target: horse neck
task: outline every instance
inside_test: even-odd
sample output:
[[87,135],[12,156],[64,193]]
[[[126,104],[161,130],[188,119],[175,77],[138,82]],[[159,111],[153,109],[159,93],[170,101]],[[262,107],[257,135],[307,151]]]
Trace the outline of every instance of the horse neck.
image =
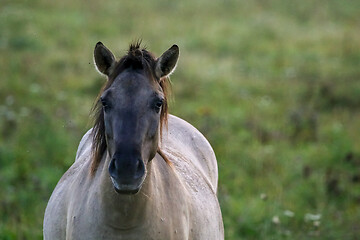
[[147,168],[147,175],[141,190],[137,194],[133,195],[120,194],[116,193],[110,179],[108,171],[108,166],[110,161],[110,157],[107,157],[101,169],[99,189],[101,197],[100,198],[100,205],[104,220],[112,227],[120,229],[130,229],[142,225],[151,214],[150,212],[154,209],[152,206],[156,200],[150,198],[150,196],[154,197],[154,185],[152,176],[152,162],[148,163]]

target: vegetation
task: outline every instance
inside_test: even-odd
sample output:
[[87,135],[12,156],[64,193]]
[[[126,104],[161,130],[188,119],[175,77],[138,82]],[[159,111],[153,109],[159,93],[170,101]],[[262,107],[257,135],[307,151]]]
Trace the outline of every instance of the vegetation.
[[174,99],[170,111],[193,124],[205,135],[214,147],[219,163],[219,195],[225,225],[226,239],[358,239],[360,235],[360,48],[359,14],[360,1],[345,0],[311,1],[282,1],[278,0],[174,1],[157,0],[151,1],[90,1],[0,0],[0,19],[0,239],[42,239],[42,222],[45,206],[58,180],[74,160],[77,147],[82,135],[91,127],[89,111],[104,79],[93,69],[92,52],[96,42],[101,41],[121,57],[131,40],[143,38],[149,49],[158,55],[175,43],[180,46],[181,55],[177,70],[172,76]]

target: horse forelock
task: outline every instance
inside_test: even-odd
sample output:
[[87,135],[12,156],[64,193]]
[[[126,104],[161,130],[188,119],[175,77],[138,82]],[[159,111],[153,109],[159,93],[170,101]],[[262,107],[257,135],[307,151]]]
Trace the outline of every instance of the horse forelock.
[[[152,53],[148,51],[143,47],[141,47],[141,40],[137,41],[137,42],[130,44],[128,53],[118,61],[114,68],[113,73],[108,77],[108,81],[104,84],[97,97],[92,110],[94,121],[94,125],[92,131],[93,140],[92,143],[92,162],[90,171],[91,175],[94,175],[106,151],[107,147],[105,136],[105,132],[104,115],[101,103],[100,98],[104,91],[108,89],[112,85],[119,74],[126,69],[131,67],[135,68],[140,67],[146,71],[150,79],[160,85],[164,95],[164,102],[162,106],[160,117],[160,135],[161,135],[163,127],[167,127],[168,111],[168,100],[170,92],[170,81],[168,77],[164,77],[160,79],[156,79],[154,70],[156,59]],[[158,147],[158,152],[168,165],[170,162]]]

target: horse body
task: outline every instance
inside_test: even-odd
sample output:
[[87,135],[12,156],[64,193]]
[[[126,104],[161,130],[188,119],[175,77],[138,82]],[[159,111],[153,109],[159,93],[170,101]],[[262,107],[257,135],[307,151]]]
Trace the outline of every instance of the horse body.
[[79,146],[79,151],[75,162],[62,178],[55,189],[47,207],[44,224],[44,239],[180,239],[212,239],[217,240],[223,238],[223,232],[221,214],[216,196],[217,185],[216,164],[215,156],[209,144],[200,132],[184,121],[174,116],[169,116],[168,131],[163,131],[162,146],[173,166],[171,167],[157,155],[151,163],[147,178],[140,192],[135,195],[119,195],[112,188],[110,180],[105,171],[100,170],[106,167],[108,160],[104,159],[99,167],[99,172],[92,178],[88,174],[91,163],[91,129],[84,137]]
[[[120,149],[126,149],[121,145],[124,140],[116,136],[117,132],[128,137],[125,142],[129,139],[129,149],[135,149],[136,144],[131,145],[132,141],[126,133],[126,128],[134,128],[133,132],[138,133],[138,125],[123,120],[116,130],[110,133],[106,138],[107,147],[94,169],[94,148],[96,141],[94,129],[88,131],[81,140],[74,163],[63,176],[56,187],[49,201],[45,212],[44,223],[44,239],[65,239],[69,240],[90,239],[177,239],[181,240],[188,239],[220,240],[224,238],[223,226],[220,208],[216,195],[218,175],[215,155],[210,145],[200,132],[182,119],[169,115],[167,127],[162,128],[159,144],[153,134],[145,138],[141,146],[149,145],[148,150],[140,149],[140,155],[135,150],[124,156],[118,153]],[[154,147],[144,141],[148,139],[159,145],[160,152],[151,154]],[[127,178],[117,175],[128,168],[131,173]],[[131,85],[130,79],[127,84],[128,76],[124,74],[121,81],[125,84]],[[149,123],[150,128],[143,130],[147,134],[157,127]],[[138,113],[126,111],[127,116],[132,116]],[[114,124],[111,119],[105,124],[109,129],[109,123]],[[99,68],[105,73],[108,68]],[[117,116],[123,116],[120,110]],[[155,116],[152,112],[149,119]],[[151,159],[146,160],[145,154]],[[162,71],[160,66],[156,71]],[[143,112],[140,118],[145,118]],[[130,158],[131,162],[124,161]]]

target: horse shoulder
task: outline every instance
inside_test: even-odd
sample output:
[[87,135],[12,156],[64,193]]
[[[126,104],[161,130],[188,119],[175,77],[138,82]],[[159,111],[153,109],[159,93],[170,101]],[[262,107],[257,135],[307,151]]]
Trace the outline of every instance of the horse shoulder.
[[191,207],[190,235],[188,239],[223,239],[224,232],[222,222],[222,218],[219,204],[216,196],[218,176],[217,161],[213,150],[211,146],[204,136],[194,127],[185,121],[174,116],[169,116],[168,131],[163,133],[162,145],[162,149],[171,162],[177,174],[186,188],[189,194],[189,200]]
[[91,131],[89,130],[83,137],[79,145],[77,152],[75,161],[70,167],[64,174],[59,181],[56,186],[52,194],[45,210],[43,232],[44,230],[44,239],[65,239],[67,220],[68,216],[67,216],[69,204],[72,198],[71,196],[73,191],[72,185],[77,181],[79,177],[79,173],[89,166],[89,157],[91,153]]
[[180,159],[181,158],[191,161],[191,165],[201,173],[205,179],[211,186],[212,190],[216,193],[217,192],[218,174],[217,161],[213,150],[210,144],[204,136],[194,127],[190,124],[184,120],[173,115],[169,115],[168,126],[167,131],[164,131],[163,136],[162,147],[164,147],[169,154],[181,155]]
[[84,154],[84,152],[89,152],[87,151],[91,148],[92,142],[93,139],[91,138],[93,137],[92,132],[92,128],[86,132],[82,138],[79,144],[76,154],[75,161],[77,161],[78,160],[80,156]]

